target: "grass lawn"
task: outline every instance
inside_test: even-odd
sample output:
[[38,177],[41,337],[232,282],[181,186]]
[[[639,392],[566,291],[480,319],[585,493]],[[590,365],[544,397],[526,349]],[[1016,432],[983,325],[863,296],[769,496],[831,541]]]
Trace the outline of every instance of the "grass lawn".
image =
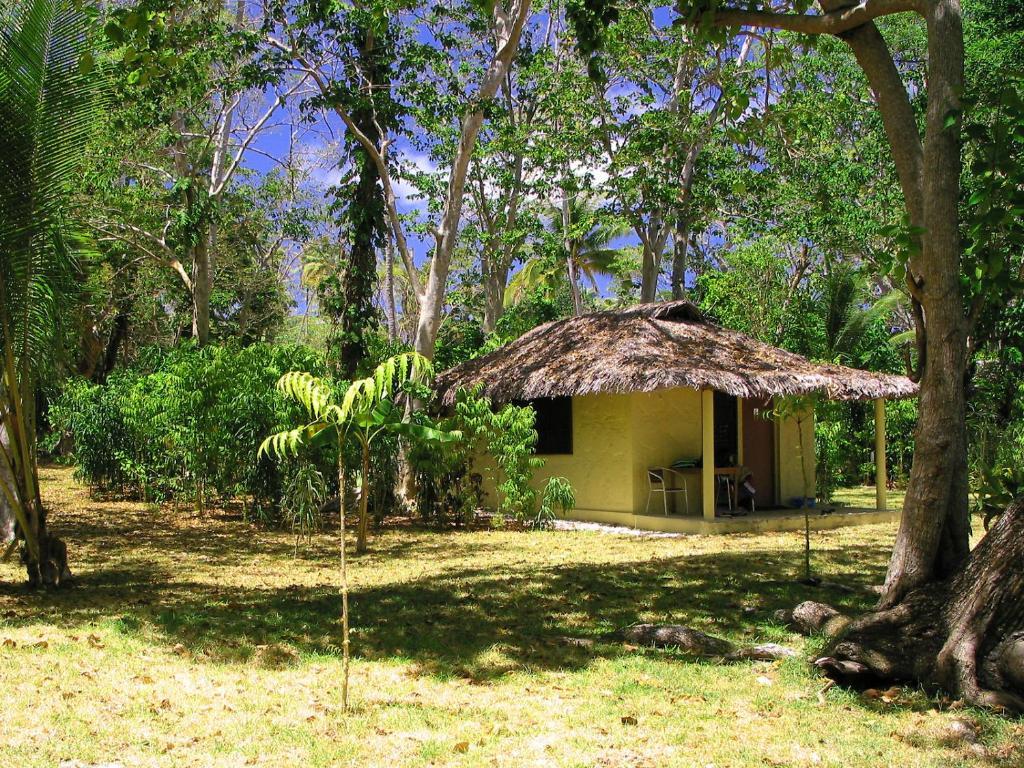
[[[836,489],[833,494],[831,505],[843,507],[849,507],[865,509],[874,509],[876,505],[876,487],[864,485]],[[905,495],[905,489],[892,489],[887,492],[887,506],[891,509],[901,509]]]
[[[372,553],[352,560],[354,639],[353,712],[340,711],[337,539],[323,534],[296,558],[289,534],[253,529],[227,513],[201,519],[151,505],[90,498],[65,469],[44,470],[44,493],[56,529],[68,540],[79,586],[57,594],[25,594],[21,572],[11,563],[0,566],[0,678],[5,720],[0,741],[0,765],[24,767],[116,763],[126,766],[711,766],[1020,766],[1024,761],[1024,725],[973,711],[950,711],[919,691],[905,690],[890,701],[824,687],[805,662],[722,664],[687,660],[672,652],[633,648],[603,639],[608,631],[636,621],[682,622],[737,642],[780,641],[810,655],[815,647],[772,623],[772,611],[814,597],[856,610],[870,604],[869,596],[799,586],[802,534],[713,537],[645,538],[588,532],[520,533],[487,531],[443,534],[412,528],[386,530],[372,539]],[[830,580],[864,588],[880,581],[895,529],[889,525],[814,533],[815,565]],[[980,728],[980,745],[949,742],[944,736],[954,718],[969,719]],[[563,636],[594,639],[592,648],[567,644]]]

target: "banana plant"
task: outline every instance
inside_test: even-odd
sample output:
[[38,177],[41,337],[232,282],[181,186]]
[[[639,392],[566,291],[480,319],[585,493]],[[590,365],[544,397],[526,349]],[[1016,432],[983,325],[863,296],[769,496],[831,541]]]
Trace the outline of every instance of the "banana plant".
[[365,551],[368,521],[370,450],[375,439],[386,432],[425,442],[451,442],[461,439],[461,432],[441,430],[430,424],[424,414],[414,413],[407,418],[397,400],[413,386],[427,383],[433,377],[433,367],[428,359],[414,352],[393,356],[379,365],[370,376],[352,382],[343,388],[305,372],[288,372],[278,382],[277,387],[284,395],[297,402],[306,410],[309,421],[300,427],[279,432],[266,438],[259,449],[259,454],[279,457],[298,456],[301,450],[334,443],[338,454],[339,513],[342,594],[343,708],[348,709],[348,690],[350,646],[347,568],[345,552],[345,507],[346,475],[344,467],[344,451],[347,440],[354,439],[361,451],[362,490],[359,496],[359,516],[356,551]]

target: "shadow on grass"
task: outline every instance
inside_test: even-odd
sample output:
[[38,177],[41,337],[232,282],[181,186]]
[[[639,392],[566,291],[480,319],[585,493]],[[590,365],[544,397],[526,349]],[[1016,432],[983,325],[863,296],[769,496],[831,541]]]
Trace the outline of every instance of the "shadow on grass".
[[[869,606],[870,596],[806,587],[787,577],[795,571],[799,553],[754,549],[743,551],[602,564],[572,562],[449,568],[438,575],[354,590],[351,599],[354,655],[368,659],[401,658],[416,662],[424,673],[486,682],[516,668],[577,669],[595,660],[625,653],[623,646],[606,640],[608,632],[641,620],[682,623],[741,643],[773,638],[772,612],[807,599],[823,600],[856,612]],[[45,621],[70,628],[101,621],[115,621],[119,631],[174,645],[180,643],[199,659],[217,663],[246,662],[258,645],[283,644],[307,654],[338,654],[340,598],[334,585],[268,587],[255,585],[241,588],[198,581],[160,566],[136,560],[84,572],[76,589],[49,595],[21,595],[19,601],[29,611],[5,618],[10,624]],[[451,534],[418,534],[411,540],[384,539],[373,557],[379,560],[442,552],[452,545]],[[864,561],[883,563],[886,552],[880,546],[860,546],[828,553],[833,566],[862,573]],[[596,641],[590,648],[564,643],[565,636]],[[177,535],[174,546],[192,546]],[[335,568],[333,560],[320,559],[325,568]],[[867,582],[850,580],[851,586],[867,587]],[[488,560],[501,563],[492,551]],[[202,551],[218,546],[207,542]]]

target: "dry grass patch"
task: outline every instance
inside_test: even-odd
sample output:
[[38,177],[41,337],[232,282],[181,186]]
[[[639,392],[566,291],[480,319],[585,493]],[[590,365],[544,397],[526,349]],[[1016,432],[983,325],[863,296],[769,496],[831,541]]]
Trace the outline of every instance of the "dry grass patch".
[[[834,688],[826,692],[802,661],[725,665],[687,660],[669,651],[633,649],[606,640],[607,632],[636,621],[676,621],[739,642],[781,641],[810,654],[814,649],[771,622],[772,611],[813,596],[857,611],[870,603],[866,595],[810,589],[793,583],[802,563],[800,534],[650,539],[583,532],[531,534],[485,531],[441,534],[412,527],[384,531],[373,538],[371,554],[353,559],[354,711],[340,712],[336,538],[325,533],[296,558],[290,535],[251,528],[229,513],[202,518],[145,504],[90,498],[65,469],[46,469],[43,482],[54,525],[69,542],[78,587],[58,594],[25,594],[13,564],[0,565],[0,688],[5,694],[5,727],[0,740],[0,766],[56,766],[62,761],[148,766],[542,766],[1017,766],[1024,760],[1024,727],[979,713],[939,711],[934,700],[915,690],[873,700]],[[832,581],[865,587],[880,580],[894,532],[892,525],[814,533],[816,566]],[[970,717],[973,741],[949,737],[952,722]],[[564,637],[589,638],[591,645],[566,643]]]

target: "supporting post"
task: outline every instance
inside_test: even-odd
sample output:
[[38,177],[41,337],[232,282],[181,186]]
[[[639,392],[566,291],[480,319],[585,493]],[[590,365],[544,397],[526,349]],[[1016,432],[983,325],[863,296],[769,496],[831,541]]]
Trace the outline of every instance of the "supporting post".
[[[737,416],[737,445],[736,464],[737,468],[743,467],[745,463],[744,442],[743,413],[744,402],[743,398],[736,397]],[[739,478],[737,474],[737,483]]]
[[701,391],[702,413],[702,454],[701,481],[703,518],[708,519],[715,519],[715,500],[714,429],[714,390],[705,389]]
[[874,400],[875,412],[875,446],[876,482],[876,510],[883,511],[887,509],[887,477],[886,444],[885,401],[882,397]]

